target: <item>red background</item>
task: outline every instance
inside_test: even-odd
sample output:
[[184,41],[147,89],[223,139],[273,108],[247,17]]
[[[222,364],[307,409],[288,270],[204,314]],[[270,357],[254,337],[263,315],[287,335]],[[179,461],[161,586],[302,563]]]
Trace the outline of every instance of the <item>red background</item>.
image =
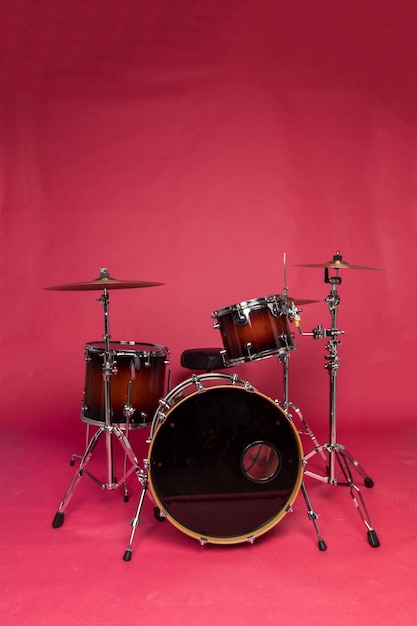
[[[113,339],[166,344],[170,349],[174,385],[190,375],[179,364],[180,352],[189,347],[222,345],[209,314],[218,308],[283,291],[283,252],[287,252],[287,280],[290,296],[323,300],[328,293],[323,270],[293,267],[297,264],[328,261],[338,249],[349,263],[385,268],[383,272],[343,271],[338,326],[344,330],[338,388],[338,408],[342,423],[376,425],[414,419],[415,325],[416,124],[417,6],[412,0],[284,2],[273,0],[117,1],[30,2],[22,0],[0,6],[1,86],[0,212],[2,245],[1,421],[28,424],[77,423],[85,375],[84,344],[102,338],[103,316],[97,292],[48,292],[44,286],[94,279],[105,266],[115,278],[164,282],[162,287],[111,292],[110,329]],[[290,396],[306,415],[326,424],[328,407],[328,376],[324,368],[325,342],[298,336],[298,348],[291,356]],[[238,372],[269,396],[281,397],[281,370],[273,358],[238,367]],[[331,323],[325,302],[304,306],[302,321],[304,330]]]

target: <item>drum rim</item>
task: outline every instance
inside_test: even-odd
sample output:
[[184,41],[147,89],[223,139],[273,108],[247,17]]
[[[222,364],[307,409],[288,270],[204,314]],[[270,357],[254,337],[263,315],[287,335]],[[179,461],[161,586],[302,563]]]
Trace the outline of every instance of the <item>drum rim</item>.
[[[212,372],[203,374],[195,375],[179,383],[169,391],[159,400],[159,404],[150,422],[151,426],[149,438],[149,444],[158,429],[158,428],[165,420],[167,414],[163,411],[168,406],[167,412],[184,399],[190,397],[189,395],[186,396],[176,404],[169,407],[168,402],[175,398],[175,394],[192,385],[196,385],[196,381],[211,380],[219,379],[228,381],[230,385],[223,385],[227,387],[239,385],[238,386],[246,387],[249,390],[256,390],[249,382],[239,378],[236,374],[234,375]],[[164,415],[164,421],[160,419],[161,415]],[[194,391],[198,391],[197,387]]]
[[[123,431],[126,430],[138,430],[145,429],[150,427],[151,421],[145,422],[134,422],[126,424],[126,422],[122,422],[118,421],[116,422],[112,421],[110,426],[118,428]],[[98,427],[105,427],[105,420],[102,421],[91,418],[85,417],[84,413],[82,408],[81,410],[80,418],[83,423],[93,426]]]
[[[164,416],[164,420],[159,423],[150,436],[147,460],[148,472],[148,486],[152,497],[156,505],[173,526],[185,534],[204,543],[220,544],[229,545],[251,541],[265,534],[280,522],[290,510],[298,495],[302,484],[304,471],[303,464],[304,453],[301,438],[293,422],[282,407],[273,399],[252,387],[232,385],[217,385],[209,388],[202,392],[197,389],[191,394],[186,396],[169,408]],[[279,510],[275,516],[251,532],[229,537],[219,537],[206,534],[204,535],[188,528],[172,516],[165,508],[154,487],[152,476],[152,452],[159,429],[163,426],[172,411],[196,395],[202,393],[220,388],[231,389],[253,393],[272,404],[285,418],[293,433],[299,455],[297,477],[285,505]],[[194,379],[189,379],[189,380],[192,384]],[[176,387],[181,388],[181,383]],[[211,373],[203,376],[211,376]],[[158,410],[154,418],[158,416]],[[159,416],[162,410],[159,409]],[[175,387],[170,393],[176,389]]]
[[284,298],[282,294],[275,294],[271,295],[244,301],[223,307],[215,311],[210,315],[215,318],[224,315],[224,314],[236,311],[238,307],[245,308],[252,308],[254,311],[258,308],[265,308],[263,307],[256,307],[256,304],[261,303],[268,305],[268,303],[281,302],[285,302]]
[[[119,355],[131,355],[131,354],[156,356],[161,355],[169,355],[170,351],[168,347],[161,344],[157,344],[124,340],[115,340],[111,339],[109,343],[111,353]],[[101,347],[105,350],[105,341],[101,340],[88,342],[85,345],[85,350],[91,349],[92,351],[96,348],[95,352],[98,352]],[[153,350],[131,350],[125,349],[115,350],[111,347],[115,344],[121,346],[141,346],[149,348],[153,348]]]
[[295,343],[283,348],[271,349],[264,351],[256,353],[255,352],[251,359],[243,356],[233,358],[229,358],[228,355],[227,349],[225,349],[224,357],[227,365],[229,367],[235,366],[241,364],[249,363],[253,361],[262,360],[273,357],[273,356],[282,355],[293,350],[297,350],[297,346]]

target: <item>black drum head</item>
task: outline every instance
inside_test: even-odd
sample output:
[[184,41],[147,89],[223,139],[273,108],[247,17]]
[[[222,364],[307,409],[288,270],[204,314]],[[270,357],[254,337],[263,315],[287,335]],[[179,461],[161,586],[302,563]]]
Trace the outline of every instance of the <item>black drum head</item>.
[[233,386],[220,386],[206,389],[186,397],[169,410],[164,421],[156,431],[149,450],[149,473],[150,487],[157,504],[178,528],[191,536],[216,543],[234,543],[248,540],[265,532],[282,518],[298,493],[302,477],[302,449],[298,433],[281,408],[270,399],[256,392]]

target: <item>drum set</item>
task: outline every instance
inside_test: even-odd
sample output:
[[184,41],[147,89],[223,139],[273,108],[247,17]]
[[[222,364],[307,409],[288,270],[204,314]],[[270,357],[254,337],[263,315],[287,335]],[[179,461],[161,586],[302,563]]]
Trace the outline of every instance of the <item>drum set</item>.
[[[300,306],[318,301],[288,297],[286,282],[286,257],[284,253],[284,287],[282,293],[227,306],[212,313],[215,329],[219,330],[223,348],[186,349],[181,356],[181,364],[194,371],[190,378],[170,390],[169,349],[164,345],[112,340],[109,329],[109,290],[154,287],[163,283],[114,279],[106,268],[100,269],[99,277],[91,281],[45,287],[57,291],[102,291],[99,301],[103,308],[104,329],[103,340],[85,344],[86,372],[81,417],[87,428],[86,447],[84,455],[72,455],[71,466],[79,459],[78,467],[51,523],[54,528],[62,526],[66,509],[81,478],[86,474],[103,489],[112,490],[123,488],[125,502],[129,499],[127,480],[134,473],[142,488],[123,560],[131,561],[133,543],[146,495],[150,495],[157,520],[167,520],[180,531],[202,543],[232,544],[253,541],[273,527],[290,511],[300,491],[306,501],[308,518],[314,525],[320,552],[328,549],[317,524],[318,515],[314,510],[304,482],[304,475],[328,484],[347,486],[367,532],[368,542],[372,548],[380,545],[361,492],[354,479],[353,470],[363,479],[365,487],[371,488],[374,483],[361,466],[337,439],[336,385],[340,362],[338,350],[343,332],[337,328],[340,270],[378,270],[370,267],[347,264],[338,251],[329,262],[302,266],[325,269],[324,281],[331,286],[326,300],[331,318],[330,328],[319,326],[307,333],[301,329]],[[330,384],[329,441],[320,445],[301,412],[290,400],[288,394],[289,358],[296,345],[291,323],[303,335],[327,339],[325,362]],[[274,401],[234,374],[219,373],[240,364],[276,356],[283,373],[283,399]],[[105,441],[107,477],[105,483],[87,468],[100,439]],[[129,440],[129,430],[149,429],[147,459],[140,464]],[[117,479],[114,446],[118,441],[124,454],[123,476]],[[309,470],[309,460],[318,454],[324,466],[321,473]],[[307,435],[313,447],[304,454],[301,435]],[[90,427],[95,429],[90,437]]]

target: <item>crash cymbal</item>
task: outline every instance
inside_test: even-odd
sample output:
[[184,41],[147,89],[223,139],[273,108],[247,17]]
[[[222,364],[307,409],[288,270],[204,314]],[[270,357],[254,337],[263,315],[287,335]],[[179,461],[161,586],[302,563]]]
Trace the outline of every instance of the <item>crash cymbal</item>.
[[350,263],[343,261],[342,256],[338,251],[334,256],[332,260],[327,262],[322,263],[304,264],[299,264],[295,266],[302,267],[322,268],[333,269],[341,269],[360,270],[364,270],[381,271],[383,268],[378,268],[366,266],[350,264]]
[[51,286],[49,287],[45,287],[46,290],[69,291],[75,291],[113,289],[143,288],[163,285],[165,283],[133,280],[120,280],[113,278],[105,274],[91,281],[88,281]]

